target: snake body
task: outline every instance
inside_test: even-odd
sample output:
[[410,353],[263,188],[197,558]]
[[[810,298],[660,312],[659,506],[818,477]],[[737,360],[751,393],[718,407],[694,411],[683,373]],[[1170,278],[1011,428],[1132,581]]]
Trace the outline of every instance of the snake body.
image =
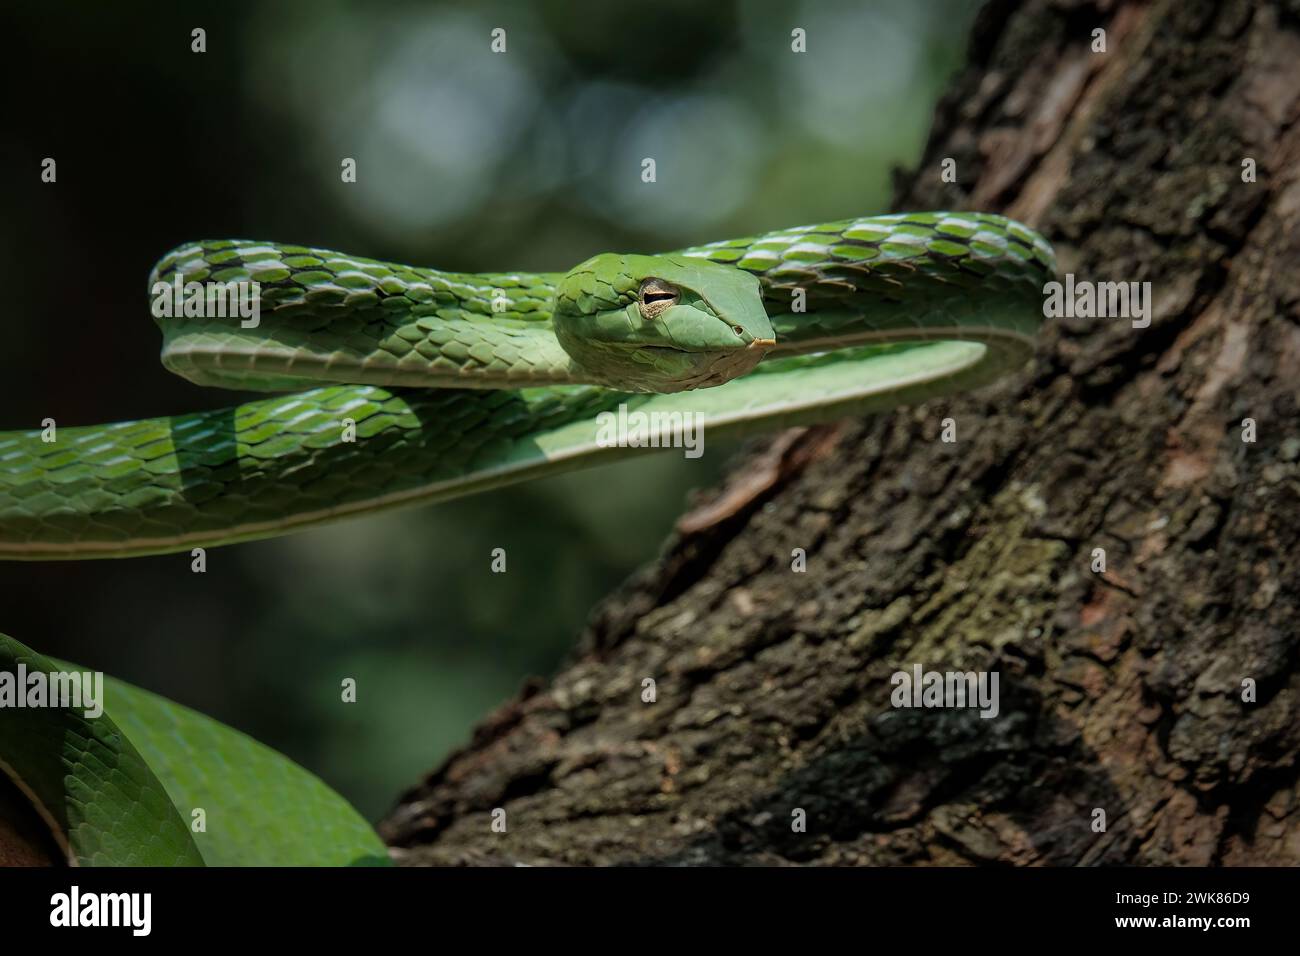
[[599,442],[599,413],[613,411],[700,415],[708,437],[727,436],[890,408],[986,383],[1025,362],[1042,318],[1040,291],[1056,270],[1051,246],[1020,223],[991,214],[933,212],[851,219],[704,245],[661,256],[596,256],[566,273],[459,274],[376,261],[314,248],[248,241],[202,241],[175,248],[156,265],[149,284],[258,282],[262,312],[257,328],[243,328],[238,317],[161,317],[164,365],[200,384],[282,393],[216,411],[84,427],[58,427],[51,442],[39,431],[0,433],[0,559],[49,559],[131,556],[210,546],[279,534],[381,509],[445,499],[647,450]]

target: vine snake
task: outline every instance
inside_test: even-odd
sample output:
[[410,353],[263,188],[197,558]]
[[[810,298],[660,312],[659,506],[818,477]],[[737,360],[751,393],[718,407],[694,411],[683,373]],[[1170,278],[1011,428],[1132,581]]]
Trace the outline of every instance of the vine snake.
[[1029,356],[1041,317],[1041,289],[1055,271],[1053,250],[1041,236],[1015,221],[984,213],[931,212],[857,218],[721,241],[659,256],[601,254],[561,273],[462,274],[381,262],[314,248],[239,240],[195,242],[172,250],[155,267],[149,283],[257,283],[261,313],[255,329],[233,318],[197,315],[160,318],[163,364],[198,384],[280,393],[221,410],[94,426],[0,433],[0,559],[133,557],[271,536],[397,506],[436,501],[648,450],[600,440],[600,414],[624,407],[668,428],[696,414],[710,438],[836,419],[976,387],[1016,368]]

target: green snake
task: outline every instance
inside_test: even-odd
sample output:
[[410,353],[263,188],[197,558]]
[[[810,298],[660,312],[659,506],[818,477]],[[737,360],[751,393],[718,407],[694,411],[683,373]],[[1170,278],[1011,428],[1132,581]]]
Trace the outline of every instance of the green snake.
[[699,246],[664,255],[597,255],[564,273],[454,273],[384,262],[314,248],[244,240],[188,243],[163,256],[149,281],[155,307],[159,289],[257,287],[260,315],[255,326],[207,307],[160,309],[164,365],[195,383],[278,393],[227,409],[103,425],[0,433],[0,558],[28,560],[133,556],[212,546],[276,535],[382,509],[440,500],[637,453],[668,441],[612,442],[601,438],[602,413],[622,410],[667,430],[698,420],[709,438],[841,418],[976,387],[1018,367],[1030,355],[1042,314],[1042,287],[1055,273],[1053,250],[1039,234],[1012,220],[984,213],[931,212],[849,219]]

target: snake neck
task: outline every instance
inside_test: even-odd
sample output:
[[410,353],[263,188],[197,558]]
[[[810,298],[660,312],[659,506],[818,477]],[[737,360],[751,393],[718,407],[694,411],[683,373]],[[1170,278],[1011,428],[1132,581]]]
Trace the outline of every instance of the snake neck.
[[531,273],[461,274],[382,262],[319,249],[260,242],[230,240],[193,243],[173,250],[156,265],[150,280],[151,309],[163,333],[163,365],[197,384],[270,391],[299,389],[330,382],[388,386],[498,388],[587,383],[596,380],[572,360],[557,341],[551,319],[556,275]]
[[716,242],[685,250],[680,254],[733,266],[758,276],[777,341],[766,361],[868,345],[941,339],[977,339],[1021,352],[1032,346],[1043,284],[1056,273],[1053,249],[1039,234],[1019,223],[990,213],[939,212],[889,214],[785,229],[749,238]]

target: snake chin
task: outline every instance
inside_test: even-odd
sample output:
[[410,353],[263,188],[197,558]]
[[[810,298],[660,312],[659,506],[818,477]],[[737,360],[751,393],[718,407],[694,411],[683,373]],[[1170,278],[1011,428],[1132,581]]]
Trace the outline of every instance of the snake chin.
[[663,393],[671,393],[718,386],[752,371],[775,343],[771,340],[761,340],[743,348],[694,352],[663,345],[647,345],[636,348],[637,365],[644,365],[648,374],[644,379],[636,375],[639,390]]

